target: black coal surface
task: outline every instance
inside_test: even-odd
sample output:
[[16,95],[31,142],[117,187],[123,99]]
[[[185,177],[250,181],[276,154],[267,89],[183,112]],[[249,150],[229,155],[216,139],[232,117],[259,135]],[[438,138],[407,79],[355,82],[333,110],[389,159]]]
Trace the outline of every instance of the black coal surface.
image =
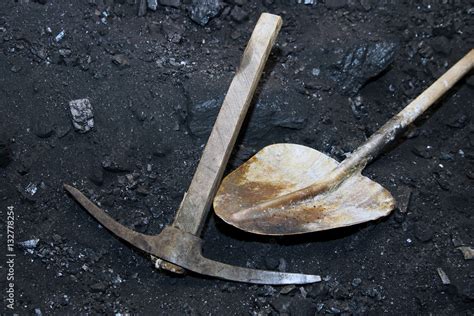
[[[473,79],[468,76],[408,130],[404,138],[392,146],[366,169],[366,174],[392,191],[401,207],[383,220],[338,230],[288,238],[268,238],[242,233],[211,215],[203,235],[205,255],[229,263],[251,267],[321,274],[325,281],[315,285],[278,287],[238,284],[191,274],[181,277],[155,270],[149,257],[119,240],[101,227],[62,190],[63,182],[76,185],[121,223],[152,235],[170,223],[190,182],[219,107],[240,60],[243,50],[261,11],[282,15],[284,22],[228,168],[227,173],[269,143],[288,142],[308,145],[340,160],[474,46],[474,1],[316,1],[106,0],[60,1],[0,0],[0,241],[7,243],[7,214],[15,212],[14,308],[9,310],[6,299],[1,304],[3,312],[26,314],[129,313],[179,315],[246,315],[383,314],[472,314],[474,294],[473,262],[465,259],[457,247],[473,245],[474,166]],[[73,126],[70,101],[88,99],[92,113],[81,113],[81,131]],[[449,276],[450,284],[442,284],[438,270]],[[5,256],[0,264],[3,273],[8,267]],[[2,288],[7,282],[2,272]]]

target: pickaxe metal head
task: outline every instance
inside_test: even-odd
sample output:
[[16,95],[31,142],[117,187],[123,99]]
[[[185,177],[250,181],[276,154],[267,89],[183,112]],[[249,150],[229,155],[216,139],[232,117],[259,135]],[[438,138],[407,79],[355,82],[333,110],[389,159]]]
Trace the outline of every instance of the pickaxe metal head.
[[158,235],[151,236],[136,232],[120,224],[89,200],[78,190],[68,185],[64,185],[65,189],[100,223],[119,237],[145,252],[191,271],[201,274],[229,280],[259,284],[303,284],[321,281],[319,276],[294,273],[285,273],[259,270],[240,267],[223,263],[206,258],[201,254],[202,239],[197,236],[181,230],[173,226],[168,226]]
[[264,66],[282,23],[279,16],[264,13],[260,18],[245,49],[241,64],[230,86],[188,191],[177,213],[173,224],[165,228],[159,235],[151,236],[136,232],[120,224],[89,200],[78,190],[71,186],[64,184],[65,188],[86,210],[104,226],[116,235],[138,248],[154,256],[188,270],[201,274],[235,281],[260,284],[301,284],[317,282],[321,280],[319,276],[291,273],[286,273],[257,270],[234,266],[216,261],[203,257],[201,250],[202,239],[199,237],[226,165]]

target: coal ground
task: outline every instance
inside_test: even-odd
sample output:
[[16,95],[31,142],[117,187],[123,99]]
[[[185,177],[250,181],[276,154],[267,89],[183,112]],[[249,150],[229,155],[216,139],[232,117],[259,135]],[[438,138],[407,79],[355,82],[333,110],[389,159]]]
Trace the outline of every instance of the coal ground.
[[[310,146],[340,160],[364,140],[474,46],[474,1],[303,1],[266,1],[228,0],[209,10],[196,11],[203,2],[210,6],[215,1],[160,1],[156,10],[139,10],[139,1],[47,1],[0,1],[0,195],[1,249],[7,249],[7,212],[14,212],[15,263],[14,272],[15,309],[7,308],[7,258],[2,250],[2,312],[27,314],[128,313],[180,315],[234,315],[395,314],[473,315],[474,290],[473,261],[466,260],[458,247],[473,247],[474,164],[473,77],[467,76],[365,170],[365,174],[392,192],[400,206],[383,220],[347,228],[292,237],[268,238],[244,233],[225,224],[211,213],[203,235],[205,256],[233,264],[258,268],[322,274],[323,282],[313,285],[281,287],[240,284],[193,275],[177,276],[156,270],[148,256],[130,247],[99,226],[62,188],[63,182],[76,185],[120,222],[139,231],[155,234],[171,221],[190,182],[221,101],[236,70],[242,52],[261,11],[282,15],[284,24],[271,55],[227,171],[232,170],[267,144],[289,142]],[[91,102],[95,127],[82,134],[74,129],[68,101],[87,98]],[[438,271],[445,272],[451,284],[443,284]]]

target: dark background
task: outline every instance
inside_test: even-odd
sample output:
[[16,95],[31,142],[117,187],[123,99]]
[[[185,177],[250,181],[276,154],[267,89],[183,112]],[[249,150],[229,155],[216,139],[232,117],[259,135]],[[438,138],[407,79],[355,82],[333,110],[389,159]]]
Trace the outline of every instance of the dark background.
[[[230,171],[268,143],[291,142],[310,146],[340,160],[473,47],[474,1],[375,2],[365,1],[329,1],[306,5],[290,1],[261,1],[231,0],[221,3],[216,16],[203,26],[194,22],[199,4],[188,1],[162,1],[156,11],[139,12],[136,1],[0,1],[0,183],[1,241],[6,240],[7,206],[15,207],[15,242],[40,239],[34,248],[17,245],[15,275],[16,312],[46,314],[140,312],[145,314],[308,315],[319,313],[472,315],[474,294],[473,263],[464,259],[457,246],[473,246],[474,126],[472,120],[474,94],[472,77],[466,77],[396,143],[366,169],[364,173],[390,190],[401,206],[384,220],[348,228],[287,238],[265,238],[238,231],[211,215],[204,233],[204,254],[222,261],[250,267],[322,274],[324,283],[292,288],[240,284],[191,275],[180,277],[155,270],[149,258],[106,232],[61,189],[64,182],[76,185],[120,222],[151,235],[170,223],[189,184],[218,109],[260,12],[281,14],[284,24],[261,81],[253,106],[229,166]],[[89,133],[77,133],[72,126],[69,101],[88,97],[93,107],[95,126]],[[436,269],[441,267],[452,283],[443,285]],[[58,42],[54,38],[64,29],[65,37]],[[25,188],[38,188],[33,196]],[[2,258],[2,274],[7,268]]]

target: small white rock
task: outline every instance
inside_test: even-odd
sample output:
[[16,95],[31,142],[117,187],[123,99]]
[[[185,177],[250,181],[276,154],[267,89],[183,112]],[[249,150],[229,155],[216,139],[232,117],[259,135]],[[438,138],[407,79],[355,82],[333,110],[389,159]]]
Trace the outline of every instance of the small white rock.
[[81,99],[73,100],[69,102],[70,109],[72,116],[73,121],[73,125],[76,130],[81,133],[86,133],[94,127],[94,121],[91,103],[88,98]]
[[320,70],[319,68],[313,68],[312,71],[312,75],[315,76],[319,76],[321,71]]
[[148,8],[154,11],[156,11],[156,10],[158,6],[158,1],[156,0],[147,0]]
[[18,244],[19,246],[26,250],[28,249],[32,249],[36,248],[39,242],[39,239],[31,239],[26,241],[18,242]]
[[38,188],[37,188],[36,184],[32,183],[29,183],[25,189],[26,192],[32,196],[36,194]]

